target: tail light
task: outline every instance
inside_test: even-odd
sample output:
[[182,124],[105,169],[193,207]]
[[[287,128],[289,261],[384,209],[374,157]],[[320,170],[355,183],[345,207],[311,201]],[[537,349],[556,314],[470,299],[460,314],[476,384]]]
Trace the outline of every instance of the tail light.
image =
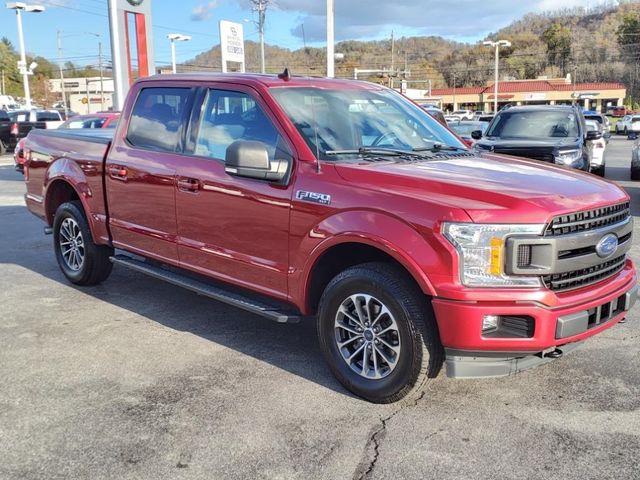
[[11,130],[10,131],[11,135],[16,136],[18,136],[19,132],[18,125],[17,123],[13,123],[11,126]]
[[29,165],[31,158],[31,150],[25,147],[24,149],[23,147],[23,156],[24,160],[23,167],[24,180],[27,181],[29,180]]

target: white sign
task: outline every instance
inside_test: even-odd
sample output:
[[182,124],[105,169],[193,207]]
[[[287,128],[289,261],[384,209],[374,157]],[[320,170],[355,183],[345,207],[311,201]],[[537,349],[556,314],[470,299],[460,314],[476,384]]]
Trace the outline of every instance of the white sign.
[[228,61],[241,63],[241,71],[245,72],[245,58],[244,51],[243,28],[242,24],[223,20],[221,20],[219,24],[220,32],[220,41],[222,57],[222,71],[227,73],[227,63]]
[[525,100],[531,101],[535,101],[546,100],[546,93],[542,92],[538,92],[536,93],[529,93],[525,94]]

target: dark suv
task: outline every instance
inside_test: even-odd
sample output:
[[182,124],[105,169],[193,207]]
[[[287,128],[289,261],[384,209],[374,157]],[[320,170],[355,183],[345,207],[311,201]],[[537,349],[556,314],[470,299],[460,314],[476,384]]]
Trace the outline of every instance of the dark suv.
[[516,106],[502,109],[490,124],[484,136],[478,130],[472,133],[473,138],[479,141],[475,144],[478,149],[539,160],[588,171],[592,154],[589,141],[601,138],[603,132],[587,131],[585,127],[585,120],[581,110],[574,106],[559,106],[545,105],[543,106]]

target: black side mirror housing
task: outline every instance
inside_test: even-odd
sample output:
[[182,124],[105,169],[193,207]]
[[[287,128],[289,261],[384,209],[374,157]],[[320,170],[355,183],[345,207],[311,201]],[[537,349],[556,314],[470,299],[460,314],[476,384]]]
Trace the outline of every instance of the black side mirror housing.
[[601,139],[603,135],[602,134],[601,132],[593,130],[589,130],[591,131],[587,131],[586,136],[586,140],[596,140]]
[[267,146],[263,143],[258,141],[242,140],[236,140],[227,147],[225,155],[225,172],[230,175],[272,181],[280,181],[285,178],[288,168],[288,163],[286,160],[270,161]]
[[471,137],[475,140],[479,140],[482,138],[482,134],[483,135],[481,130],[475,130],[471,132]]

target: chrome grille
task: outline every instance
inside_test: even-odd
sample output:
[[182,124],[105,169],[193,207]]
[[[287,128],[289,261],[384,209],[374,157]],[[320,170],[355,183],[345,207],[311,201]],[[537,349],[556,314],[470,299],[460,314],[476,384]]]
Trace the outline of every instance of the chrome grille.
[[542,277],[544,284],[550,289],[556,291],[561,291],[573,289],[592,284],[614,275],[623,269],[627,255],[623,255],[616,258],[588,268],[557,274],[547,275]]
[[624,203],[560,216],[555,217],[547,227],[544,236],[558,236],[581,231],[587,231],[618,223],[627,219],[630,215],[630,208],[629,202]]

